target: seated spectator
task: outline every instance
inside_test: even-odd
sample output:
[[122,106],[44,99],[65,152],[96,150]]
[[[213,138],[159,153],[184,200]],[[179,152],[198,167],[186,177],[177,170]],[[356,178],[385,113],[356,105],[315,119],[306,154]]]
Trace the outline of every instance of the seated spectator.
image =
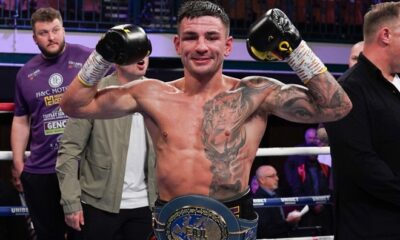
[[[291,213],[290,212],[286,218],[282,207],[264,207],[260,208],[255,208],[255,209],[259,216],[259,219],[257,231],[257,238],[265,238],[286,237],[290,236],[290,232],[294,229],[301,218],[297,211]],[[253,198],[274,198],[279,197],[276,192],[278,188],[278,184],[279,178],[275,169],[275,168],[269,165],[263,165],[258,168],[256,172],[256,178],[260,187],[257,190],[253,195]]]

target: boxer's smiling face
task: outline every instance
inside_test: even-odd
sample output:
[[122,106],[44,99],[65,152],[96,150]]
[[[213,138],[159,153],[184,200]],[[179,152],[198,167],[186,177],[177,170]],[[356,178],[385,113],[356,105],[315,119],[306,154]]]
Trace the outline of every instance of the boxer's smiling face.
[[35,42],[38,46],[40,50],[45,57],[50,58],[58,56],[64,49],[65,45],[65,33],[64,29],[62,25],[58,19],[54,19],[53,21],[49,22],[36,22],[34,26],[34,31],[33,38]]
[[221,70],[221,68],[224,58],[228,56],[232,48],[232,37],[228,36],[227,28],[223,24],[221,20],[216,17],[210,16],[201,16],[203,17],[189,18],[185,18],[181,21],[178,32],[179,34],[174,37],[174,42],[177,53],[181,56],[181,59],[186,71],[190,72],[192,75],[205,76],[210,76]]

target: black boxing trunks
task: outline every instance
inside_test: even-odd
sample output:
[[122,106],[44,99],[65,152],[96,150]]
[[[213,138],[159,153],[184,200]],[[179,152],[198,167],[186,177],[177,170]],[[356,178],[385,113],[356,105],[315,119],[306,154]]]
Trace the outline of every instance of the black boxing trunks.
[[157,199],[153,213],[153,228],[157,240],[170,240],[174,239],[191,240],[252,240],[256,240],[257,225],[258,217],[253,208],[253,202],[248,190],[236,198],[221,202],[207,196],[199,195],[189,195],[178,197],[168,202]]

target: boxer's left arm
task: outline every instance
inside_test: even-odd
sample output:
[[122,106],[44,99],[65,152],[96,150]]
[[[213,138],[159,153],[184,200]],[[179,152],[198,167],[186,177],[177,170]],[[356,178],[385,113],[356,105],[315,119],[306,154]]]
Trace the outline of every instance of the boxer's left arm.
[[331,74],[328,72],[326,67],[301,38],[299,32],[284,13],[278,9],[271,9],[251,27],[247,41],[247,47],[250,55],[255,59],[259,61],[287,60],[289,64],[306,86],[306,88],[296,85],[277,84],[274,91],[267,95],[265,102],[270,112],[281,117],[291,121],[308,123],[333,121],[341,118],[348,114],[352,107],[351,102],[347,95]]

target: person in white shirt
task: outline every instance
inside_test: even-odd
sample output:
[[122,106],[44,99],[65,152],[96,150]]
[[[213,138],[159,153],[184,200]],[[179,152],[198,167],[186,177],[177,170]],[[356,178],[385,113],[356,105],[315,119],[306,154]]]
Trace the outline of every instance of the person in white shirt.
[[[87,240],[101,239],[106,240],[111,240],[118,236],[124,239],[146,239],[152,234],[151,215],[150,207],[155,199],[155,191],[152,182],[152,172],[148,173],[146,169],[154,170],[154,154],[152,144],[145,128],[142,114],[136,113],[135,114],[120,118],[105,120],[69,119],[61,141],[56,168],[62,194],[61,201],[64,211],[66,223],[78,231],[82,230]],[[144,79],[150,58],[146,57],[137,63],[123,66],[117,65],[115,73],[103,79],[102,84],[99,88],[110,87]]]

